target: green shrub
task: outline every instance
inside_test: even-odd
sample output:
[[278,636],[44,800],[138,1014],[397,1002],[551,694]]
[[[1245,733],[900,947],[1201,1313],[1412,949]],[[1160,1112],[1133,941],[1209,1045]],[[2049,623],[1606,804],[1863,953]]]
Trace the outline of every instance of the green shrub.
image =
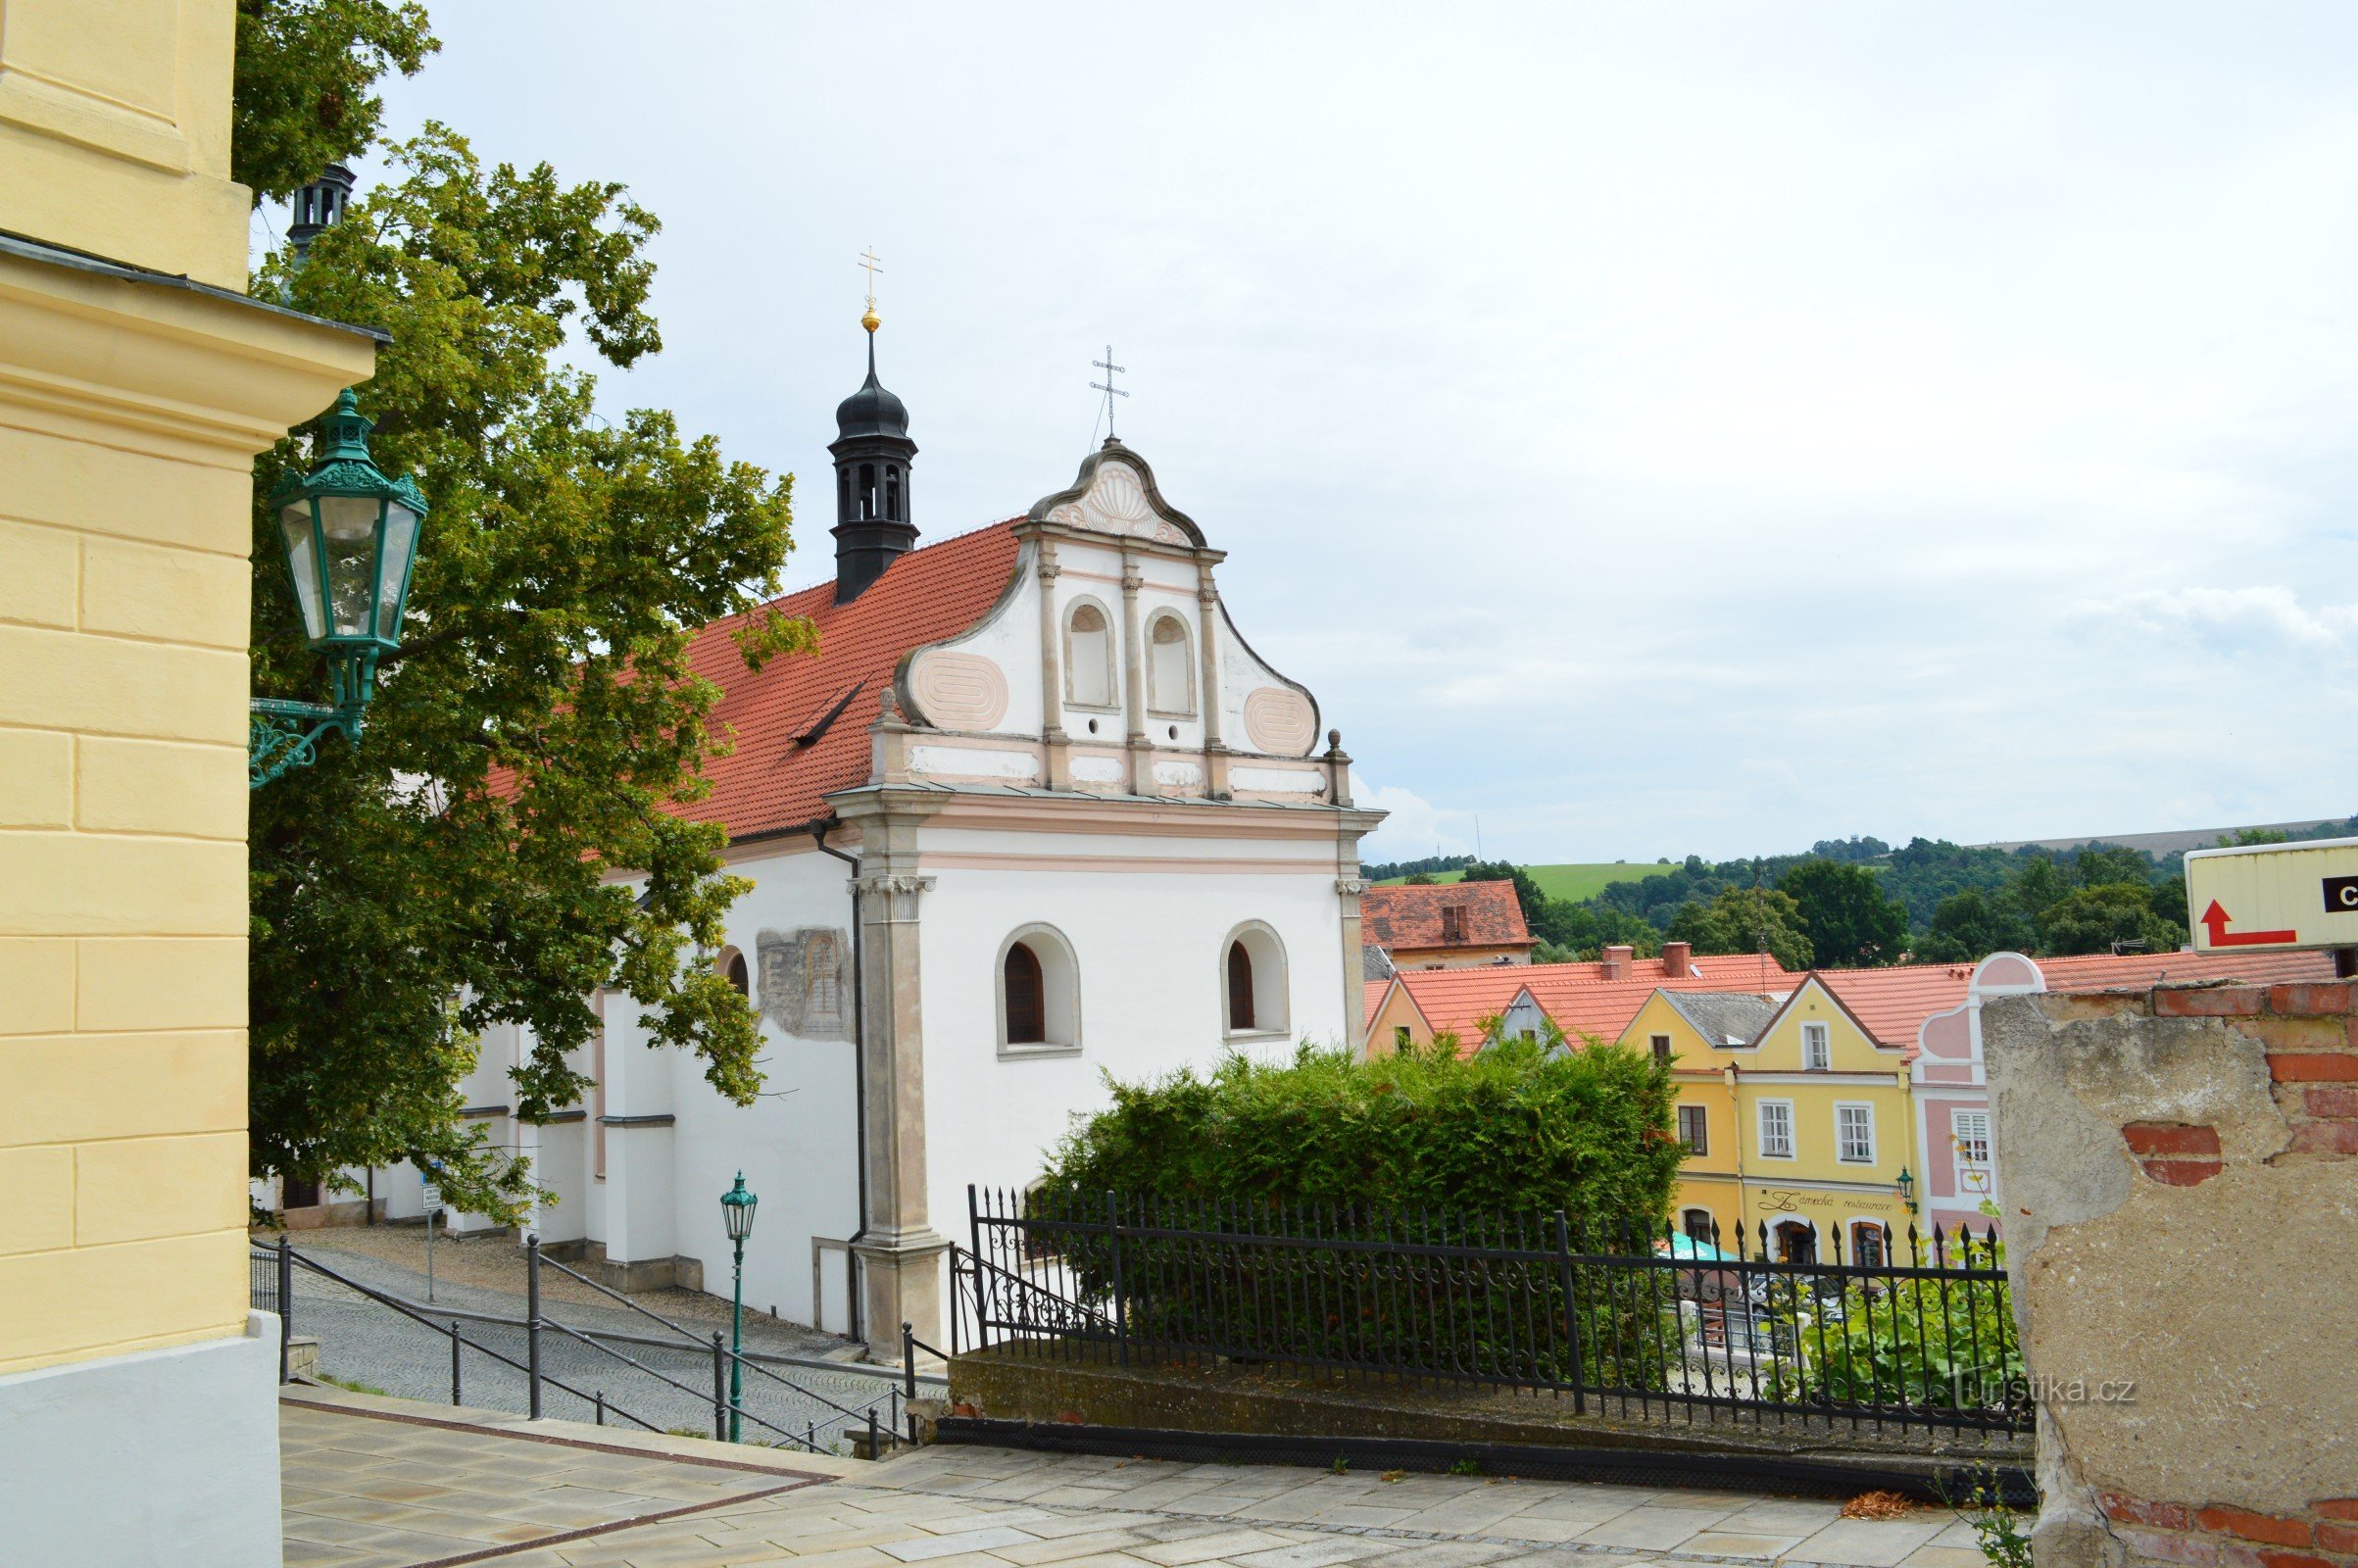
[[1551,1212],[1657,1226],[1666,1217],[1683,1151],[1671,1130],[1675,1095],[1667,1069],[1643,1053],[1607,1044],[1550,1055],[1548,1042],[1507,1041],[1459,1060],[1450,1042],[1369,1060],[1304,1046],[1285,1064],[1262,1064],[1232,1054],[1206,1079],[1186,1068],[1151,1085],[1109,1082],[1112,1106],[1075,1127],[1054,1156],[1046,1188],[1068,1202],[1106,1192],[1269,1204],[1541,1215]]
[[[1674,1098],[1666,1069],[1645,1054],[1603,1045],[1570,1055],[1518,1040],[1458,1060],[1452,1043],[1370,1061],[1305,1047],[1282,1066],[1229,1058],[1206,1080],[1185,1069],[1152,1086],[1113,1085],[1114,1105],[1072,1130],[1044,1184],[1025,1200],[1037,1249],[1059,1255],[1105,1333],[1116,1275],[1130,1342],[1146,1346],[1316,1364],[1374,1366],[1522,1383],[1568,1380],[1575,1327],[1588,1382],[1657,1387],[1666,1346],[1667,1275],[1632,1281],[1569,1262],[1571,1252],[1647,1250],[1660,1233],[1682,1151],[1668,1131]],[[1307,1235],[1340,1245],[1298,1248],[1260,1239]]]

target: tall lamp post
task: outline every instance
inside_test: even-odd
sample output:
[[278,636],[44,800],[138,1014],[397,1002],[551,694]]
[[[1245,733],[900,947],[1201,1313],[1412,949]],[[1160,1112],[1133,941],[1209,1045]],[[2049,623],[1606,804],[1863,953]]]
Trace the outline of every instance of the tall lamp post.
[[742,1389],[742,1271],[745,1244],[752,1231],[758,1200],[747,1188],[742,1170],[736,1176],[733,1188],[720,1199],[726,1232],[733,1246],[732,1351],[729,1390],[729,1438],[732,1443],[740,1441],[740,1423]]
[[290,769],[316,761],[318,741],[330,729],[357,743],[381,657],[399,647],[406,599],[426,503],[411,477],[390,478],[372,462],[367,442],[373,423],[360,414],[355,395],[348,387],[322,421],[318,460],[308,473],[289,472],[270,495],[308,643],[328,661],[332,702],[323,704],[261,698],[250,701],[249,788],[257,789]]

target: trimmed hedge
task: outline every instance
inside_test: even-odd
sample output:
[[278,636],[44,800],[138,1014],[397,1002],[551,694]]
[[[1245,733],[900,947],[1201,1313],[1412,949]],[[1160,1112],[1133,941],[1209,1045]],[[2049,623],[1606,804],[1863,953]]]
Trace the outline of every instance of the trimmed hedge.
[[1108,1192],[1263,1203],[1317,1203],[1375,1210],[1424,1208],[1528,1216],[1561,1209],[1575,1218],[1656,1226],[1666,1218],[1684,1150],[1671,1132],[1675,1095],[1667,1068],[1638,1051],[1605,1044],[1549,1055],[1545,1043],[1503,1041],[1459,1060],[1451,1043],[1366,1060],[1305,1045],[1285,1064],[1260,1064],[1233,1054],[1206,1078],[1186,1068],[1151,1085],[1109,1082],[1113,1105],[1074,1127],[1054,1155],[1043,1198],[1064,1208]]

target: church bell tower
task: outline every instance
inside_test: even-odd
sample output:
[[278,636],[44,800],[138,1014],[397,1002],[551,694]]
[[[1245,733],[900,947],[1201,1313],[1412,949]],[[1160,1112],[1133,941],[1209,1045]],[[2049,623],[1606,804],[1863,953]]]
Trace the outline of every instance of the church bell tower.
[[878,382],[875,365],[875,334],[881,323],[871,291],[861,324],[868,335],[866,378],[862,386],[838,406],[838,438],[830,444],[837,479],[838,520],[832,531],[837,549],[836,604],[851,602],[914,545],[918,531],[910,520],[910,467],[917,446],[909,438],[907,409],[901,400]]

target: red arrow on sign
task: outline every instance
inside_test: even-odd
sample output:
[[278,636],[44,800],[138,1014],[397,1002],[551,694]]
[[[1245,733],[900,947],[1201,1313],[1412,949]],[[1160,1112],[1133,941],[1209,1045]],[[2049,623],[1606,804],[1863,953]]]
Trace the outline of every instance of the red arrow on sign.
[[2232,918],[2215,899],[2200,917],[2207,930],[2209,944],[2213,947],[2287,944],[2298,941],[2298,932],[2291,930],[2251,931],[2232,934],[2227,930]]

